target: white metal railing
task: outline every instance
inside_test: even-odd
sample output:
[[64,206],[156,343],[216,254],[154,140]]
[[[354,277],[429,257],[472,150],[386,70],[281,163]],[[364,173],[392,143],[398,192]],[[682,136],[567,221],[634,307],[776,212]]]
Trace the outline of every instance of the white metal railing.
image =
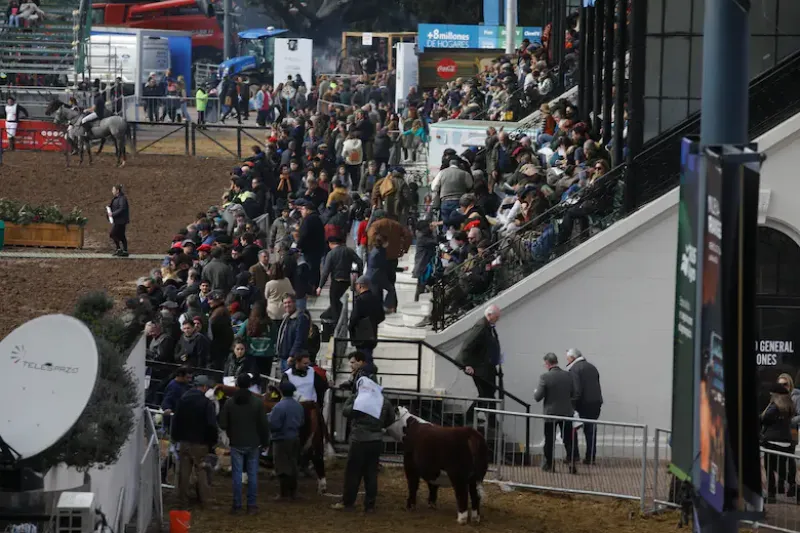
[[[643,509],[645,504],[647,469],[648,430],[646,425],[554,416],[477,408],[476,413],[483,413],[490,424],[500,428],[492,434],[487,434],[487,443],[493,454],[496,471],[495,482],[518,487],[578,494],[613,497],[640,501]],[[586,429],[594,429],[596,444],[593,452],[587,451],[588,435]],[[530,444],[525,443],[526,435],[530,435]]]
[[138,490],[137,509],[137,533],[145,533],[154,519],[160,525],[163,519],[163,501],[162,496],[160,442],[159,434],[155,424],[153,414],[150,409],[144,409],[145,436],[148,440],[144,453],[140,461],[140,478]]

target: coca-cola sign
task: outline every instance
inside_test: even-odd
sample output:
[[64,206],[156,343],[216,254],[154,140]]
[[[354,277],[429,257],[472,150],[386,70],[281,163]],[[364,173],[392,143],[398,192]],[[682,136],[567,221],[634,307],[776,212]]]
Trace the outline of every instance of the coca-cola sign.
[[452,59],[448,58],[443,58],[437,63],[436,70],[438,76],[442,79],[447,80],[452,78],[456,76],[457,70],[457,66],[456,62]]

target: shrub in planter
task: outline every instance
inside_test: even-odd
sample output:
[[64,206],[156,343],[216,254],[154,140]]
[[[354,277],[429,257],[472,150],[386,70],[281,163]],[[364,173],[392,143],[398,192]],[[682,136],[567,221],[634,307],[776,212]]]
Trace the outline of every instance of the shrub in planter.
[[80,209],[74,208],[68,213],[62,213],[58,206],[54,205],[48,206],[37,206],[10,199],[0,198],[0,220],[14,224],[25,225],[36,223],[49,223],[68,226],[73,225],[81,227],[85,226],[88,220],[82,213]]

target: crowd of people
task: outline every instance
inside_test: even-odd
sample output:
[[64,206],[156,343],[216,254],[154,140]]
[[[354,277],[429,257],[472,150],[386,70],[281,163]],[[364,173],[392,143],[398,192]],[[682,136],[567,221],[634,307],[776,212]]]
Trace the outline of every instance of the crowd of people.
[[[586,238],[592,227],[607,223],[620,207],[621,191],[617,182],[601,179],[612,168],[609,147],[582,122],[578,121],[577,106],[568,99],[541,104],[538,123],[531,134],[514,137],[501,129],[487,128],[485,145],[459,154],[452,149],[445,151],[441,167],[431,184],[432,202],[439,210],[439,226],[446,230],[445,239],[422,224],[418,229],[417,253],[441,262],[435,264],[433,281],[423,278],[428,285],[445,278],[443,300],[447,308],[453,310],[471,307],[473,298],[508,286],[495,275],[505,275],[507,270],[498,267],[513,262],[534,265],[546,263],[552,256]],[[444,253],[435,252],[440,241],[444,241]],[[556,208],[559,216],[543,216]],[[497,246],[499,240],[511,245]]]
[[[129,301],[131,319],[145,325],[148,359],[167,364],[161,408],[172,421],[172,440],[180,443],[180,495],[186,497],[189,472],[204,466],[222,428],[230,440],[234,485],[233,510],[242,509],[241,480],[244,472],[254,473],[261,448],[269,447],[281,482],[281,498],[296,495],[297,437],[305,418],[293,398],[319,403],[329,383],[316,361],[322,344],[341,316],[343,295],[352,290],[352,309],[345,324],[352,346],[353,379],[343,386],[357,399],[363,378],[374,378],[377,370],[372,359],[380,323],[398,307],[395,286],[399,258],[416,242],[413,276],[418,279],[417,298],[445,275],[459,279],[447,294],[451,306],[463,307],[473,294],[489,291],[501,258],[491,251],[498,240],[515,236],[527,254],[538,260],[569,239],[575,222],[584,230],[591,216],[607,212],[607,204],[570,206],[555,227],[530,229],[528,223],[555,205],[569,206],[585,191],[592,189],[611,166],[606,146],[577,117],[576,105],[566,99],[547,104],[555,89],[547,47],[525,41],[515,54],[498,59],[482,76],[428,92],[410,91],[399,114],[395,108],[391,73],[322,79],[309,86],[299,76],[275,87],[265,85],[252,92],[241,80],[224,78],[217,87],[201,87],[195,95],[200,125],[209,97],[218,97],[220,119],[247,120],[252,112],[265,130],[265,145],[251,147],[251,154],[233,169],[219,206],[212,206],[177,231],[163,264],[138,281],[137,298]],[[448,149],[428,195],[421,199],[417,182],[405,174],[401,161],[413,162],[426,142],[429,123],[450,118],[512,118],[522,108],[509,103],[523,93],[526,106],[539,105],[540,121],[527,137],[488,127],[485,147],[460,153]],[[154,120],[174,120],[187,95],[179,80],[150,78],[153,101],[148,110]],[[374,506],[376,468],[354,459],[339,508],[352,507],[361,478],[365,481],[367,510]],[[380,409],[368,416],[351,405],[345,412],[365,426],[357,434],[369,442],[381,440],[381,430],[393,420]],[[127,254],[119,186],[110,210],[119,255]],[[217,414],[207,393],[221,382],[237,389]],[[318,321],[309,313],[309,300],[320,297],[324,287],[329,287],[329,306]],[[252,391],[277,395],[269,422],[245,423],[264,418],[263,407]],[[248,485],[247,508],[255,508],[255,483]],[[285,85],[292,84],[294,97],[286,101]],[[280,379],[278,389],[268,390],[274,379]],[[207,496],[207,487],[200,491],[201,503]]]
[[39,22],[45,18],[45,12],[39,7],[40,3],[38,0],[10,0],[6,9],[6,26],[12,28],[33,29]]

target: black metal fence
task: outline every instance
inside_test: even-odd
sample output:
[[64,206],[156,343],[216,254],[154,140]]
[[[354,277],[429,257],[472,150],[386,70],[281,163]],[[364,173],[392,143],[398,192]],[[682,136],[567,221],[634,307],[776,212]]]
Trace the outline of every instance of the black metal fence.
[[264,146],[264,129],[254,126],[214,124],[199,124],[192,122],[165,123],[161,122],[129,121],[131,141],[135,154],[186,155],[206,157],[241,158],[251,155],[250,146]]

